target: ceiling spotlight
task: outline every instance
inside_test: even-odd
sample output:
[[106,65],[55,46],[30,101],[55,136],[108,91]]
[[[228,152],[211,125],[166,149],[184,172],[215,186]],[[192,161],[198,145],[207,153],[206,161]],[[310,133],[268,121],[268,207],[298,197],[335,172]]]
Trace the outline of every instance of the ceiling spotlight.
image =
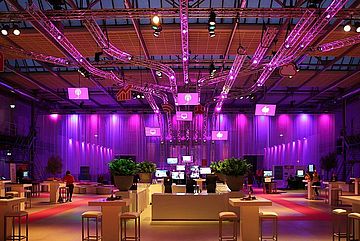
[[157,70],[156,73],[157,76],[160,77],[162,76],[162,72]]
[[143,95],[140,97],[143,99],[146,97]]
[[78,71],[83,77],[88,78],[90,77],[90,73],[83,67],[80,67],[78,70]]
[[152,24],[157,25],[161,24],[160,23],[160,19],[158,15],[154,15],[151,20]]
[[138,94],[136,97],[139,99],[142,97]]
[[100,60],[100,56],[104,53],[102,52],[96,52],[95,55],[95,59],[94,57],[95,62],[99,62]]
[[14,24],[13,27],[13,33],[15,36],[19,36],[21,33],[21,32],[18,25],[16,24]]
[[7,36],[8,34],[9,29],[9,25],[4,25],[1,30],[1,33],[3,36]]
[[216,72],[216,68],[214,64],[215,63],[211,63],[209,67],[210,76],[213,77],[214,76]]
[[215,37],[216,20],[216,16],[215,12],[211,11],[208,22],[208,26],[209,36],[211,37]]
[[351,30],[351,26],[348,22],[348,24],[344,25],[343,30],[346,32],[350,32]]
[[156,37],[159,37],[160,35],[161,30],[162,32],[162,26],[160,25],[155,28],[153,26],[154,31],[153,35]]
[[355,22],[355,31],[358,33],[360,33],[360,22]]
[[48,0],[49,3],[53,6],[53,10],[61,10],[63,9],[62,5],[65,5],[65,0]]
[[10,104],[10,108],[13,109],[16,107],[15,104]]
[[216,13],[213,11],[211,11],[209,18],[209,22],[208,20],[209,25],[215,25],[216,23]]

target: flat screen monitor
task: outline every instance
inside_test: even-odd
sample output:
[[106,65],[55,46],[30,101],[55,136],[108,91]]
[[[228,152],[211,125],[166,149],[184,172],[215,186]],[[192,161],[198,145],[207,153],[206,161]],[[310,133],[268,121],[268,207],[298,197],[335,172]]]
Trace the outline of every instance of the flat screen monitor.
[[23,173],[23,177],[26,178],[30,177],[29,176],[29,171],[24,171]]
[[296,176],[300,177],[304,177],[304,170],[297,170],[297,172]]
[[176,167],[176,171],[185,171],[185,165],[177,165]]
[[177,99],[178,105],[198,105],[199,103],[199,93],[178,93],[178,97]]
[[228,140],[228,131],[212,131],[212,140],[217,141],[224,140]]
[[185,179],[185,173],[180,171],[175,171],[177,172],[172,172],[172,179],[177,180],[181,180]]
[[191,171],[190,176],[190,178],[199,178],[200,172],[199,166],[191,166],[190,171]]
[[68,88],[68,95],[69,99],[87,100],[89,99],[88,88]]
[[314,172],[314,166],[315,165],[311,164],[307,166],[309,167],[308,168],[309,172]]
[[191,163],[193,160],[192,156],[182,156],[182,161],[185,163]]
[[167,170],[156,170],[155,175],[156,178],[162,178],[167,177]]
[[184,111],[177,111],[176,114],[176,120],[179,121],[192,121],[193,117],[193,113],[192,112]]
[[176,158],[170,157],[172,158],[167,158],[167,164],[177,164],[178,162],[178,158]]
[[255,115],[266,116],[275,116],[276,109],[276,105],[264,104],[256,104],[256,106]]
[[157,137],[161,136],[161,132],[160,128],[156,127],[157,128],[153,127],[145,127],[145,136],[150,137]]
[[200,174],[202,175],[211,174],[212,172],[210,167],[200,167]]
[[273,172],[270,170],[265,170],[263,171],[264,177],[272,177],[273,176]]

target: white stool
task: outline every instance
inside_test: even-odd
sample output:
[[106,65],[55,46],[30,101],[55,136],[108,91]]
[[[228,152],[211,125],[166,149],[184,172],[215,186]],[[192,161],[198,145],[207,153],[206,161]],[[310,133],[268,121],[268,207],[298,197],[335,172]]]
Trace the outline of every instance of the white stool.
[[[260,239],[261,241],[264,239],[278,240],[278,214],[275,212],[265,212],[265,211],[259,213],[260,225]],[[268,237],[263,235],[263,222],[265,221],[272,221],[273,226],[272,229],[272,236]]]
[[[359,239],[360,235],[360,213],[350,213],[348,214],[347,231],[347,241],[358,240],[356,237],[357,234]],[[357,229],[357,233],[356,235],[356,231]],[[356,224],[357,222],[357,226]]]
[[[228,240],[236,241],[237,239],[237,225],[238,217],[236,213],[232,212],[220,212],[219,215],[219,241]],[[223,232],[222,228],[223,228],[222,222],[225,221],[233,222],[233,231],[231,236],[223,236]]]
[[343,238],[346,238],[347,235],[346,230],[346,220],[347,216],[349,213],[347,210],[343,209],[335,209],[332,211],[333,219],[333,231],[332,235],[333,241],[334,241],[336,237],[339,241]]
[[[102,212],[96,211],[87,211],[83,213],[82,214],[82,241],[89,240],[101,240],[102,236],[102,230],[100,226],[100,236],[99,233],[99,223],[101,223]],[[90,223],[91,219],[94,219],[95,223],[95,235],[92,235],[90,232]],[[84,222],[87,222],[87,226],[86,231],[87,235],[85,238],[85,233]]]
[[[4,240],[20,240],[24,239],[27,241],[28,241],[28,213],[24,211],[19,211],[21,212],[14,212],[6,213],[4,217]],[[11,235],[9,236],[7,236],[7,222],[8,218],[11,218],[12,220],[12,228]],[[21,220],[24,216],[25,218],[25,234],[22,234],[21,229]],[[16,234],[16,226],[15,228],[16,219],[18,219],[17,226],[18,231]]]

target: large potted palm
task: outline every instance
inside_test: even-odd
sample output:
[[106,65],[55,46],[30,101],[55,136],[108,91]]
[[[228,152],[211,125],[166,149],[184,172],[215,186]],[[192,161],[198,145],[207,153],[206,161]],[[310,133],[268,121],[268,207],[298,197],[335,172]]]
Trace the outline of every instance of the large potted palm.
[[248,172],[251,168],[251,164],[248,164],[246,160],[244,159],[235,158],[231,158],[229,159],[225,159],[219,163],[219,172],[224,175],[225,175],[226,183],[228,187],[231,191],[238,191],[242,190],[243,185],[244,177]]
[[114,183],[117,188],[121,191],[128,191],[132,185],[133,183],[133,177],[136,173],[137,170],[135,162],[129,159],[114,159],[109,163],[109,167],[110,171],[114,178]]
[[153,174],[156,170],[156,164],[152,162],[146,161],[144,161],[137,164],[137,171],[139,175],[140,181],[142,183],[151,183],[152,177],[152,172]]

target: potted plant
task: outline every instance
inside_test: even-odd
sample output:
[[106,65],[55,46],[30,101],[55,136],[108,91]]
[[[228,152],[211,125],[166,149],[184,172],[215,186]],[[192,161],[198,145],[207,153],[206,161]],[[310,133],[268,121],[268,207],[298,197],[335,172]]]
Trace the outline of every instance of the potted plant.
[[137,170],[139,175],[140,181],[140,182],[145,183],[151,183],[152,177],[152,172],[153,174],[156,170],[156,164],[152,162],[146,161],[144,161],[137,164]]
[[47,172],[52,175],[52,179],[55,180],[56,174],[61,174],[62,168],[62,159],[58,156],[56,156],[52,155],[48,160],[46,168],[46,172]]
[[218,178],[219,180],[224,182],[226,181],[225,176],[225,175],[221,173],[221,170],[223,163],[222,161],[219,161],[215,162],[211,162],[210,167],[210,168]]
[[110,171],[114,178],[114,183],[117,188],[121,191],[128,191],[132,185],[133,183],[133,177],[136,173],[137,169],[136,167],[136,163],[130,159],[114,159],[109,163],[109,167]]
[[242,189],[243,185],[244,176],[246,175],[251,168],[251,164],[248,164],[246,160],[244,159],[235,158],[231,158],[229,159],[225,159],[218,164],[219,166],[219,172],[224,175],[225,175],[227,185],[231,191],[239,191]]

